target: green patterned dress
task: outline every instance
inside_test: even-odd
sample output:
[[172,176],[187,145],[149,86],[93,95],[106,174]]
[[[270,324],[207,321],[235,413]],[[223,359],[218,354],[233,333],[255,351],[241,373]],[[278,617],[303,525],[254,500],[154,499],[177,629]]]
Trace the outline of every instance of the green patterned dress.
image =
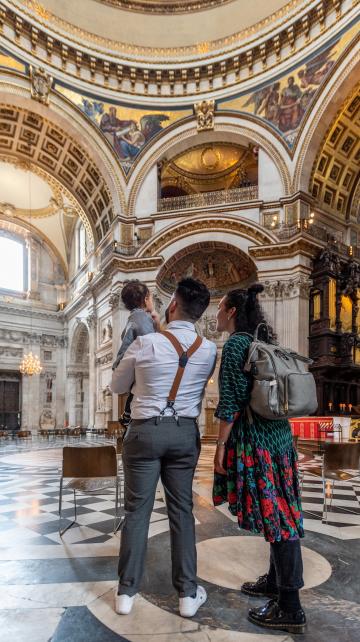
[[294,448],[290,425],[287,420],[268,420],[254,414],[252,425],[248,421],[245,409],[249,401],[252,382],[251,375],[243,371],[251,339],[246,334],[233,334],[226,343],[223,349],[219,381],[219,403],[214,416],[228,422],[234,422],[226,447],[225,462],[226,476],[215,473],[213,496],[214,504],[219,505],[228,501],[230,512],[238,518],[239,527],[257,533],[262,533],[267,541],[272,542],[299,538],[304,536],[298,473],[297,453]]

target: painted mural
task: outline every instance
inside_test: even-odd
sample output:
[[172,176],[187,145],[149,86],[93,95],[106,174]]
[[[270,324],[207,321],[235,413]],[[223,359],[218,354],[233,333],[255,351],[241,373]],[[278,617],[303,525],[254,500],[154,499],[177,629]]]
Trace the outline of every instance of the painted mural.
[[119,103],[112,103],[80,93],[74,91],[56,82],[56,89],[79,107],[89,119],[97,125],[104,136],[112,146],[118,157],[125,174],[130,171],[135,159],[150,139],[174,122],[187,116],[193,115],[193,109],[155,110],[138,107],[134,107]]
[[334,64],[349,43],[358,32],[358,23],[346,33],[316,55],[276,80],[263,86],[250,94],[240,95],[234,99],[219,101],[218,110],[229,110],[250,113],[264,120],[277,130],[291,148],[294,144],[305,115],[318,91],[324,84],[329,75]]

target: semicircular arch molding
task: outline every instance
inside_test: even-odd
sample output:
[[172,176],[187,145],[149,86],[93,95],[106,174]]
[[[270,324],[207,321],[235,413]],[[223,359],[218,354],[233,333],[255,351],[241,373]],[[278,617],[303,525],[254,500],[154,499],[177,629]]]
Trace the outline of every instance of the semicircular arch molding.
[[293,183],[293,191],[300,191],[308,192],[315,163],[324,138],[331,125],[344,107],[344,97],[351,95],[358,82],[360,74],[360,50],[357,44],[360,38],[358,35],[357,41],[352,43],[351,47],[334,67],[332,75],[324,86],[311,110],[307,116],[306,122],[297,145],[294,160],[295,165]]
[[[121,172],[117,161],[111,151],[107,147],[96,129],[77,108],[66,99],[56,93],[52,94],[50,107],[43,105],[29,98],[29,87],[2,81],[0,85],[0,128],[1,135],[0,150],[10,156],[29,161],[45,170],[67,188],[85,212],[93,231],[96,242],[100,241],[107,232],[116,215],[126,212],[125,190],[126,186],[122,184]],[[15,78],[17,82],[24,84],[24,79]]]
[[88,366],[89,337],[88,328],[84,322],[80,321],[75,327],[70,341],[70,360],[73,365],[77,364],[78,365],[83,364]]
[[140,258],[148,258],[161,255],[166,260],[189,244],[191,238],[191,244],[195,243],[216,241],[228,243],[247,253],[249,247],[255,245],[267,245],[276,242],[275,236],[254,223],[238,217],[219,217],[207,215],[194,218],[190,221],[177,222],[162,230],[143,246],[138,256]]
[[50,239],[46,236],[36,227],[29,221],[8,216],[3,212],[0,206],[0,230],[3,229],[15,235],[27,239],[31,237],[42,242],[49,252],[52,259],[59,262],[63,270],[65,279],[68,279],[68,268],[57,247],[52,243]]
[[129,189],[128,212],[131,217],[135,214],[136,202],[141,186],[146,176],[154,164],[166,156],[171,157],[186,150],[192,145],[197,145],[215,142],[228,142],[243,144],[251,143],[257,145],[265,150],[275,163],[280,175],[285,196],[290,193],[291,185],[291,176],[288,168],[289,154],[282,140],[267,126],[253,120],[244,115],[231,115],[216,114],[214,131],[197,132],[195,119],[187,120],[186,122],[175,125],[170,132],[165,130],[153,146],[139,159],[138,164],[129,182]]

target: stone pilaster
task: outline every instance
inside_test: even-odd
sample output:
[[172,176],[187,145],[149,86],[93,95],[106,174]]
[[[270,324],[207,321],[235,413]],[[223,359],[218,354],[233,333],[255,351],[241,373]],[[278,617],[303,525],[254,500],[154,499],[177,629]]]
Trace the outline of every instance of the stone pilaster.
[[261,279],[261,274],[258,279],[264,284],[265,289],[260,298],[263,309],[269,321],[273,326],[277,335],[280,344],[293,349],[304,355],[308,355],[309,313],[309,295],[311,282],[307,274],[300,272],[290,277],[278,279],[275,274],[274,276]]
[[96,349],[97,318],[94,307],[89,312],[89,313],[86,319],[89,331],[89,407],[89,422],[88,424],[89,428],[93,428],[95,424],[96,398],[96,361],[95,363]]

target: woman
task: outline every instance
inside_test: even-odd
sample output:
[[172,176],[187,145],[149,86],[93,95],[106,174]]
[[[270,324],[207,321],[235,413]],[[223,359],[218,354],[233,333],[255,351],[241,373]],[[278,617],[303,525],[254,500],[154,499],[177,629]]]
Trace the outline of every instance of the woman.
[[219,381],[219,403],[215,413],[220,420],[219,436],[215,456],[214,504],[218,505],[228,501],[230,512],[238,518],[239,527],[255,533],[261,533],[270,544],[270,564],[268,573],[252,583],[247,581],[241,588],[242,592],[252,596],[261,596],[273,598],[264,607],[249,610],[250,621],[261,626],[295,633],[305,631],[306,618],[299,599],[299,590],[303,585],[303,574],[300,539],[304,534],[302,520],[297,463],[290,426],[288,420],[268,420],[247,411],[252,383],[252,376],[243,370],[254,330],[265,319],[256,295],[264,289],[258,283],[247,290],[232,290],[220,302],[217,315],[217,330],[230,332],[230,336],[223,349]]

